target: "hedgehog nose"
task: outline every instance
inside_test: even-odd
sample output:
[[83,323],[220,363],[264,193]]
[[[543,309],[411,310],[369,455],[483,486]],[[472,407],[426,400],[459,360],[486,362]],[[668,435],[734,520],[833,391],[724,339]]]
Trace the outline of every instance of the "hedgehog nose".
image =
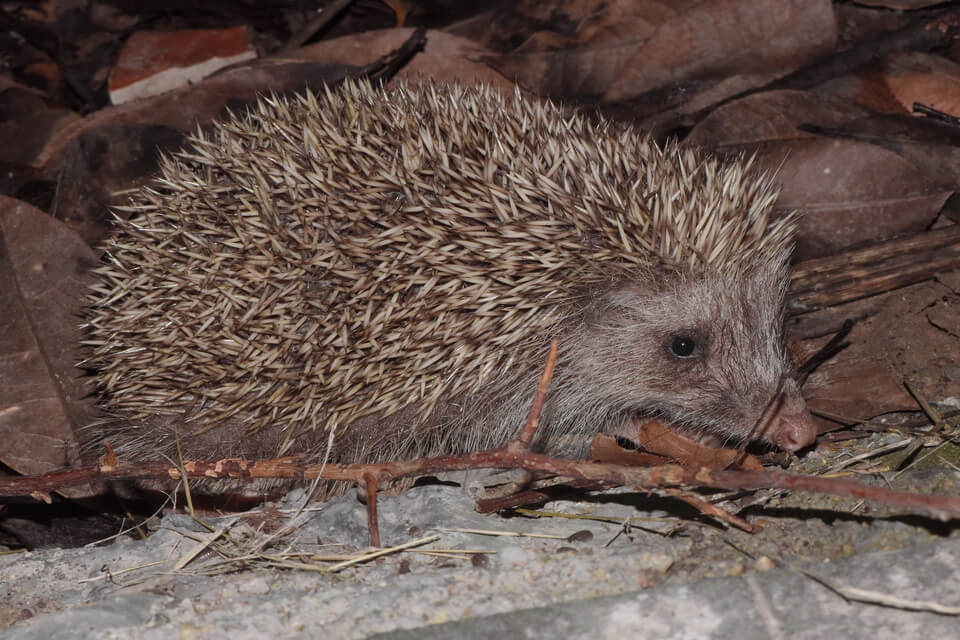
[[818,434],[818,428],[812,416],[807,409],[804,400],[798,395],[792,396],[788,395],[777,413],[772,419],[768,433],[770,441],[782,449],[791,452],[795,452],[814,443]]

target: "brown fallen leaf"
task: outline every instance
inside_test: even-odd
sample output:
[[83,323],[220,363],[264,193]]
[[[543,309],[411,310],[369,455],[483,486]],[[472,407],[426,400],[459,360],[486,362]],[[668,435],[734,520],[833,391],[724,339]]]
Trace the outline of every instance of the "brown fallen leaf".
[[921,52],[904,52],[888,56],[884,61],[882,76],[890,93],[902,106],[905,112],[912,112],[914,103],[920,103],[946,113],[957,114],[960,110],[960,65],[942,56]]
[[801,125],[815,125],[835,131],[855,131],[853,124],[863,121],[863,109],[832,99],[823,99],[806,92],[778,91],[749,96],[718,108],[691,132],[687,142],[727,153],[737,152],[757,153],[757,164],[777,173],[783,188],[776,207],[784,211],[802,210],[795,259],[800,260],[834,254],[846,248],[880,241],[902,234],[922,231],[936,217],[953,190],[944,180],[949,174],[929,168],[945,160],[940,150],[921,141],[913,145],[911,154],[902,153],[903,146],[884,145],[853,139],[810,134],[797,128]]
[[[656,421],[648,421],[638,425],[635,434],[631,434],[631,439],[647,453],[623,449],[613,437],[603,434],[596,434],[591,445],[591,458],[597,461],[634,466],[653,466],[674,463],[692,467],[699,466],[714,469],[724,469],[739,455],[739,451],[731,449],[717,449],[704,446],[686,437]],[[756,457],[747,454],[739,468],[754,471],[762,470],[763,466]]]
[[[96,261],[94,252],[79,238],[58,221],[27,204],[0,195],[0,308],[5,310],[0,319],[0,460],[15,471],[30,475],[79,464],[79,456],[73,435],[75,427],[92,422],[93,414],[89,384],[75,364],[79,359],[76,349],[80,339],[78,312],[80,300],[88,285],[87,271]],[[64,491],[74,496],[85,495],[83,486]]]
[[941,185],[927,173],[899,155],[874,145],[850,140],[820,138],[796,141],[787,148],[781,145],[760,150],[760,163],[769,167],[782,163],[783,188],[777,207],[786,210],[802,210],[795,254],[797,260],[834,254],[843,249],[926,229],[953,191]]
[[594,461],[599,462],[629,466],[656,466],[669,463],[669,459],[665,456],[627,449],[620,446],[615,438],[605,434],[597,433],[591,442],[590,459]]
[[942,186],[926,172],[898,154],[874,145],[850,140],[821,138],[812,140],[799,140],[788,149],[781,147],[763,151],[762,165],[773,166],[782,160],[781,175],[787,176],[777,206],[786,210],[802,209],[795,256],[797,260],[834,254],[843,249],[926,229],[952,194],[952,189]]
[[868,111],[849,101],[822,96],[810,91],[784,89],[760,92],[737,99],[716,108],[697,123],[684,139],[685,144],[709,149],[719,153],[736,153],[743,149],[773,142],[780,144],[791,140],[812,138],[816,135],[799,129],[801,125],[809,124],[838,129],[846,126],[851,122],[868,115]]
[[15,165],[30,165],[36,168],[34,162],[48,141],[82,120],[81,116],[63,107],[53,104],[37,89],[18,85],[14,85],[2,89],[2,102],[3,116],[0,125],[0,140],[15,141],[15,144],[4,144],[0,149],[0,162]]
[[[856,324],[847,339],[850,345],[812,374],[803,390],[811,410],[849,422],[863,421],[888,412],[920,410],[917,403],[904,388],[904,380],[908,381],[933,402],[960,394],[960,335],[949,330],[957,324],[938,326],[938,322],[949,322],[960,307],[960,296],[940,283],[928,281],[893,291],[870,300],[869,315]],[[842,315],[847,307],[852,318],[861,304],[855,302],[805,315],[814,317],[820,314]],[[810,340],[812,349],[827,338]]]
[[538,93],[563,98],[584,98],[602,96],[603,102],[631,101],[652,92],[670,93],[669,99],[651,101],[650,114],[690,103],[694,111],[787,74],[834,49],[836,34],[832,4],[821,0],[762,0],[746,3],[730,0],[667,2],[652,0],[623,0],[619,2],[550,3],[551,8],[571,20],[544,20],[540,30],[509,51],[484,57],[489,64],[525,88]]

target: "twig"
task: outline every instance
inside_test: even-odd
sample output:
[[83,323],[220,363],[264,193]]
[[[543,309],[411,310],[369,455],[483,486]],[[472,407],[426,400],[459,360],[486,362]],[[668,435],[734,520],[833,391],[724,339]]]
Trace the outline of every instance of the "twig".
[[738,453],[729,463],[725,468],[733,468],[742,466],[748,454],[746,450],[748,444],[759,434],[765,431],[768,423],[779,411],[782,405],[784,397],[782,392],[785,384],[785,376],[781,375],[777,387],[774,392],[768,400],[749,433],[743,440],[738,448]]
[[424,49],[427,41],[425,28],[419,26],[400,47],[383,56],[374,62],[363,67],[358,71],[358,75],[373,80],[380,80],[385,82],[390,79],[418,53]]
[[749,533],[755,533],[755,527],[745,520],[735,515],[730,513],[718,506],[688,493],[683,493],[675,490],[671,490],[666,493],[685,502],[706,516],[712,517]]
[[944,123],[956,128],[960,128],[960,119],[923,103],[913,102],[913,112],[921,114],[932,120]]
[[554,458],[529,451],[525,442],[530,442],[539,420],[557,354],[557,346],[554,340],[525,426],[520,437],[503,448],[458,456],[444,456],[408,461],[367,464],[304,464],[298,456],[260,461],[225,459],[214,462],[183,462],[173,466],[160,463],[128,463],[120,461],[108,450],[99,467],[68,470],[32,477],[0,478],[0,496],[48,496],[50,490],[115,477],[129,479],[156,478],[185,479],[187,473],[194,477],[243,479],[270,478],[325,479],[363,483],[368,492],[368,517],[372,540],[380,542],[376,514],[376,491],[380,484],[407,477],[470,469],[513,468],[635,487],[642,490],[658,490],[704,487],[730,490],[776,488],[858,498],[906,508],[910,512],[944,520],[960,515],[960,496],[927,495],[869,486],[847,480],[795,475],[770,470],[752,471],[666,465],[644,468]]
[[944,431],[946,430],[944,421],[937,410],[929,403],[925,397],[921,394],[911,385],[909,381],[904,380],[903,383],[906,389],[921,408],[933,425],[937,431]]
[[884,241],[863,248],[849,250],[835,256],[809,259],[799,263],[792,269],[790,290],[787,301],[788,312],[796,315],[868,297],[929,279],[939,272],[954,270],[960,259],[960,225],[951,225],[902,238]]
[[[731,490],[777,488],[857,498],[904,508],[911,513],[924,515],[944,521],[960,515],[960,496],[921,494],[870,486],[844,479],[804,476],[769,470],[758,471],[724,470],[666,465],[647,468],[561,459],[530,452],[496,449],[470,454],[371,464],[305,464],[296,457],[259,461],[226,459],[215,462],[184,462],[184,469],[194,477],[233,479],[274,478],[312,479],[319,476],[327,480],[359,482],[368,474],[374,475],[380,483],[446,471],[493,468],[521,468],[529,471],[611,482],[644,490],[703,487]],[[119,462],[113,467],[89,467],[29,477],[0,478],[0,496],[27,496],[38,490],[51,490],[109,478],[141,479],[150,478],[180,479],[179,470],[163,463],[138,462],[134,463]]]
[[609,483],[580,479],[572,479],[541,488],[528,489],[508,496],[500,496],[476,500],[475,508],[478,513],[488,513],[501,511],[527,505],[532,505],[556,499],[566,494],[575,492],[581,494],[586,491],[601,490],[612,487]]
[[330,4],[318,11],[316,13],[297,34],[293,36],[279,49],[271,54],[278,56],[286,55],[299,48],[324,27],[341,13],[354,0],[333,0]]
[[817,367],[831,358],[849,345],[842,341],[848,336],[854,325],[854,321],[849,318],[844,321],[842,326],[830,340],[799,367],[797,373],[797,382],[801,387],[805,382],[807,378]]
[[873,448],[866,452],[845,459],[829,467],[820,474],[822,476],[840,471],[861,461],[880,456],[906,447],[914,441],[914,438],[905,438],[881,447]]
[[364,482],[366,497],[368,524],[372,547],[381,547],[378,522],[377,509],[377,498],[378,484],[376,476],[372,474],[364,474]]
[[508,448],[518,447],[524,450],[529,450],[534,435],[538,426],[550,381],[552,377],[558,350],[558,343],[555,338],[551,343],[550,349],[538,387],[531,406],[525,426],[516,441],[509,443]]

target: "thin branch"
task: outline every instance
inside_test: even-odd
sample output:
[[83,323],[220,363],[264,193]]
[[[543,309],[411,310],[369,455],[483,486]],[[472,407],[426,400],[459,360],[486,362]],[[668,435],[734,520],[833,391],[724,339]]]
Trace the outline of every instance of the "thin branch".
[[[673,465],[639,468],[620,465],[561,459],[535,453],[502,449],[496,449],[459,456],[448,456],[372,464],[304,464],[298,457],[256,461],[225,459],[214,462],[184,462],[183,467],[190,477],[251,480],[255,478],[322,479],[360,483],[370,474],[381,484],[402,478],[434,474],[445,471],[493,468],[521,468],[529,471],[609,482],[648,491],[675,488],[705,487],[731,490],[777,488],[855,498],[902,508],[909,512],[945,521],[960,516],[960,496],[922,494],[865,485],[851,480],[797,475],[770,470],[756,471],[711,469]],[[109,478],[180,480],[180,470],[165,463],[149,462],[119,462],[112,466],[82,468],[29,477],[0,478],[0,496],[25,496]]]
[[558,351],[558,343],[556,339],[551,341],[551,346],[543,372],[523,430],[516,441],[507,447],[519,447],[525,450],[529,450],[531,444],[539,422],[546,396],[553,373]]

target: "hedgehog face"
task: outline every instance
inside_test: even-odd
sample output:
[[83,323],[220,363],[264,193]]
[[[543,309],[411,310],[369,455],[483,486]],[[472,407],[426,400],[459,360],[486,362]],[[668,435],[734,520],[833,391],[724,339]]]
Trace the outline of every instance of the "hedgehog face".
[[657,287],[626,285],[613,290],[602,310],[586,320],[571,365],[580,370],[581,383],[627,416],[657,416],[712,444],[738,443],[748,436],[761,417],[766,417],[760,439],[792,452],[811,444],[817,433],[801,396],[784,349],[782,329],[785,267],[757,270],[751,274],[725,275],[677,276]]

